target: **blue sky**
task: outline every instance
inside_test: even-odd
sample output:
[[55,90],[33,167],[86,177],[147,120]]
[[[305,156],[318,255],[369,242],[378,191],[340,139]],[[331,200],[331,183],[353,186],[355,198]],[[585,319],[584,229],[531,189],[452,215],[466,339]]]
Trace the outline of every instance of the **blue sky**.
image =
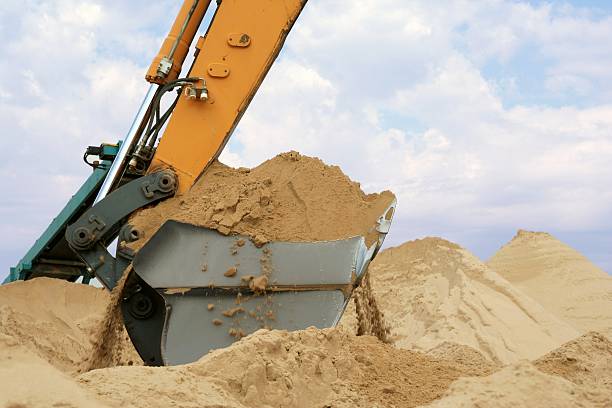
[[[612,79],[612,3],[600,1],[544,2],[451,0],[443,2],[392,0],[361,2],[346,0],[310,0],[278,60],[221,158],[230,164],[252,166],[282,151],[295,149],[339,165],[368,192],[390,188],[398,195],[399,207],[389,240],[391,245],[432,234],[458,242],[486,260],[520,228],[547,231],[579,250],[608,272],[612,272]],[[3,0],[0,6],[0,110],[0,174],[6,182],[0,205],[0,277],[14,265],[89,173],[80,159],[85,146],[122,138],[145,91],[144,72],[174,18],[179,1]]]

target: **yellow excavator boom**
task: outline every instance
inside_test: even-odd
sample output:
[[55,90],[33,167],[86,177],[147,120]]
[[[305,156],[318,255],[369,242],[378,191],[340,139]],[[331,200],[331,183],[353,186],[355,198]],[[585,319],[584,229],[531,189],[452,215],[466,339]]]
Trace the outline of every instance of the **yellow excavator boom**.
[[[157,171],[161,168],[172,168],[178,176],[178,193],[186,191],[211,162],[218,157],[280,51],[287,35],[305,5],[306,0],[224,0],[219,4],[208,32],[197,41],[196,57],[188,76],[203,79],[199,87],[204,87],[208,97],[201,99],[189,95],[190,88],[180,97],[150,165],[149,172]],[[147,73],[147,80],[159,83],[159,78],[156,74],[159,63],[171,50],[185,19],[194,2],[187,0],[183,6],[169,35]],[[175,65],[184,60],[186,46],[196,32],[196,21],[202,21],[204,6],[198,5],[174,55],[175,60],[168,80],[177,78],[179,67]],[[209,0],[198,3],[208,5]]]

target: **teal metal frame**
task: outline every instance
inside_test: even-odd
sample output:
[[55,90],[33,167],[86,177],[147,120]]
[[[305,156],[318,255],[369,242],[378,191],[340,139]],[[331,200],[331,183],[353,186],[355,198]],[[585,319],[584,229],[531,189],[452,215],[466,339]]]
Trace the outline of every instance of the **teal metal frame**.
[[[3,284],[9,283],[14,281],[27,279],[27,275],[32,269],[37,259],[47,246],[61,234],[64,234],[67,224],[82,207],[87,199],[97,192],[102,184],[110,168],[112,161],[108,160],[104,160],[95,168],[93,172],[46,229],[15,267],[11,267],[8,277],[4,280]],[[119,143],[117,146],[111,145],[104,145],[102,157],[114,157],[119,149]],[[88,283],[90,278],[83,275],[83,283]]]

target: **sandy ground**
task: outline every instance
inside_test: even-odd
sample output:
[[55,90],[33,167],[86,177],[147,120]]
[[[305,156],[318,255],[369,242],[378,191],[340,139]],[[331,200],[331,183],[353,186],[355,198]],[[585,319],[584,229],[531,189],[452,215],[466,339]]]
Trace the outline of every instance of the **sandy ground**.
[[[225,349],[214,351],[194,364],[165,370],[172,380],[160,382],[160,369],[140,367],[98,370],[80,376],[79,381],[108,402],[122,405],[137,404],[139,400],[159,407],[160,399],[167,398],[167,404],[178,395],[185,395],[184,406],[202,406],[213,394],[216,401],[231,401],[230,406],[306,407],[321,406],[347,407],[354,406],[416,406],[435,399],[456,379],[465,375],[484,375],[493,371],[493,366],[481,358],[480,364],[467,365],[405,350],[399,350],[368,336],[357,337],[344,331],[335,329],[318,330],[314,329],[289,333],[282,331],[260,331]],[[194,387],[206,390],[210,395],[193,394],[188,391]],[[148,382],[140,391],[133,390],[133,383]],[[147,390],[153,383],[158,392],[151,396]]]
[[437,238],[410,242],[382,252],[370,269],[373,292],[389,325],[391,345],[371,336],[355,336],[348,312],[342,328],[321,330],[313,328],[296,332],[261,330],[227,348],[211,352],[197,362],[182,366],[157,368],[138,366],[137,362],[80,373],[92,352],[110,296],[100,289],[48,279],[19,282],[0,287],[0,407],[88,406],[127,407],[401,407],[424,406],[447,407],[464,406],[603,407],[612,405],[612,343],[603,333],[589,332],[580,336],[459,246]]

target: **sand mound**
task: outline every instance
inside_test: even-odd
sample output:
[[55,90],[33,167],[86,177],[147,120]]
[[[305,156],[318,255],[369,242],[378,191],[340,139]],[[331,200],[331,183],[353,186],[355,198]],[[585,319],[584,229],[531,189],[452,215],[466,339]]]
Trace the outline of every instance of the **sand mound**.
[[477,372],[483,368],[481,367],[494,367],[499,368],[499,365],[492,362],[479,351],[468,346],[460,344],[448,342],[444,342],[426,352],[427,355],[436,358],[454,362],[454,364],[461,366],[467,371],[472,371]]
[[[227,348],[210,353],[197,362],[184,366],[168,368],[129,367],[98,370],[80,376],[79,382],[107,402],[120,405],[138,404],[149,406],[169,406],[174,401],[181,401],[181,406],[318,407],[335,407],[416,406],[434,400],[458,377],[469,375],[486,375],[492,372],[493,366],[485,361],[478,367],[472,367],[406,350],[398,350],[369,336],[356,337],[338,329],[308,330],[293,332],[261,330]],[[194,388],[203,391],[194,393]]]
[[[470,407],[479,406],[514,407],[603,407],[612,406],[612,342],[604,336],[595,332],[590,332],[565,344],[531,363],[524,361],[506,367],[491,376],[480,378],[462,378],[453,383],[444,397],[427,406],[434,407]],[[450,359],[450,354],[443,352]]]
[[[445,342],[467,345],[479,351],[494,362],[511,363],[526,358],[536,358],[578,335],[576,331],[546,311],[541,306],[519,291],[467,251],[457,245],[438,238],[427,238],[422,240],[408,242],[398,247],[388,249],[379,254],[369,268],[374,294],[387,322],[391,325],[389,339],[398,347],[428,351]],[[350,314],[346,319],[350,323]]]
[[371,287],[370,274],[366,273],[359,285],[353,292],[353,304],[355,315],[355,329],[353,332],[359,336],[364,335],[371,335],[386,343],[390,342],[388,336],[390,331],[390,327],[386,322],[383,314],[379,307]]
[[71,373],[79,370],[79,365],[88,355],[91,350],[91,337],[95,328],[102,320],[105,307],[109,300],[109,294],[104,290],[85,285],[69,283],[61,280],[48,278],[40,278],[28,281],[22,281],[0,286],[0,332],[17,340],[19,344],[27,348],[62,371]]
[[534,362],[535,366],[544,372],[560,376],[576,384],[588,386],[592,389],[600,388],[604,390],[608,390],[608,394],[612,394],[612,342],[604,335],[594,332],[590,332],[543,356]]
[[139,248],[168,219],[180,221],[215,229],[224,234],[236,233],[250,236],[255,243],[264,243],[270,240],[281,241],[302,241],[333,240],[362,235],[372,240],[375,236],[373,229],[377,220],[394,199],[393,193],[388,192],[367,195],[362,192],[358,183],[353,182],[336,166],[328,166],[318,159],[300,155],[296,152],[289,152],[277,156],[252,169],[235,169],[216,162],[209,167],[190,191],[183,195],[166,200],[156,206],[140,212],[129,222],[144,233],[144,238],[132,244],[132,248]]
[[[63,372],[72,374],[88,370],[90,366],[89,362],[95,345],[99,343],[101,327],[106,320],[105,313],[109,307],[111,298],[106,290],[86,285],[72,283],[57,279],[45,278],[39,278],[31,280],[14,282],[0,287],[0,333],[9,337],[22,348],[28,350]],[[112,363],[116,365],[141,362],[127,335],[120,320],[114,327],[116,331],[113,356],[119,356]]]
[[481,378],[462,378],[452,384],[444,397],[426,406],[431,407],[504,407],[512,408],[517,407],[548,407],[552,408],[567,407],[603,407],[612,404],[609,392],[607,394],[600,390],[592,390],[572,383],[562,378],[544,373],[525,360],[509,366],[490,376]]
[[[0,407],[12,408],[49,407],[107,407],[96,399],[95,395],[82,388],[70,377],[48,363],[45,359],[41,358],[29,348],[23,347],[21,339],[0,333]],[[57,350],[61,353],[68,353],[70,349]]]
[[487,264],[517,287],[544,306],[548,310],[573,326],[583,332],[594,330],[612,336],[612,278],[575,250],[559,241],[549,234],[538,232],[530,232],[521,230],[511,241],[500,249]]

